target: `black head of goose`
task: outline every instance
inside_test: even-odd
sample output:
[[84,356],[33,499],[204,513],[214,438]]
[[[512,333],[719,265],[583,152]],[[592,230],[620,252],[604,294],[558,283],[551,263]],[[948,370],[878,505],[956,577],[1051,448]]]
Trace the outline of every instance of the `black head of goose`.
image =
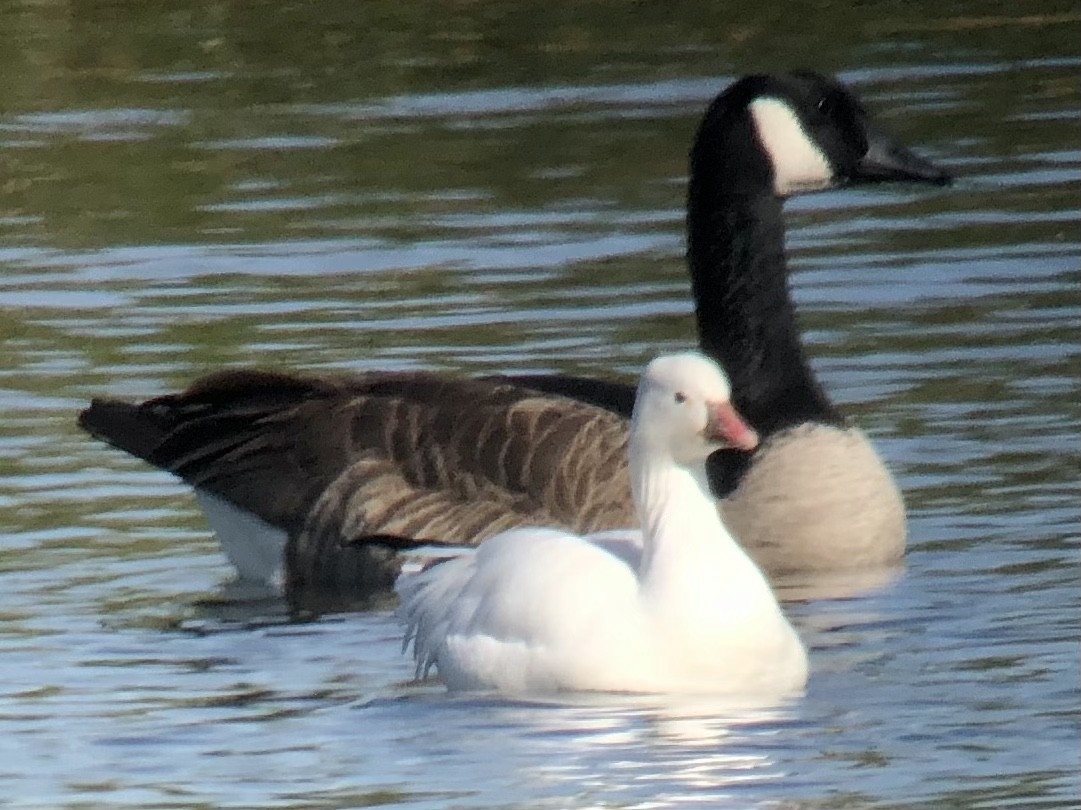
[[[390,590],[399,566],[393,548],[430,543],[475,543],[511,525],[561,525],[576,533],[626,527],[633,518],[625,460],[627,425],[634,399],[634,385],[556,375],[460,380],[425,372],[320,377],[235,369],[209,375],[182,392],[134,404],[98,399],[80,414],[79,425],[95,436],[190,482],[228,554],[243,577],[283,582],[295,601],[359,600]],[[810,73],[745,77],[720,94],[705,113],[692,150],[688,206],[688,254],[701,348],[722,363],[733,383],[734,402],[764,440],[755,454],[724,450],[711,459],[710,480],[737,537],[767,571],[820,570],[883,564],[904,554],[904,507],[893,479],[861,432],[848,425],[820,386],[804,357],[788,289],[781,207],[786,195],[843,185],[892,179],[943,184],[949,175],[878,131],[855,96],[838,81]]]

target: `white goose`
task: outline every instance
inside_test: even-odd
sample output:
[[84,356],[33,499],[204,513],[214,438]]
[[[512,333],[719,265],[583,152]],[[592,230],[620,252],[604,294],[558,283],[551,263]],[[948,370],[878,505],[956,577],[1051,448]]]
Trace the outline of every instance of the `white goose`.
[[406,644],[412,639],[419,678],[434,665],[449,689],[520,693],[571,690],[650,692],[692,692],[783,695],[801,689],[807,678],[807,657],[800,639],[783,614],[765,577],[724,527],[711,496],[705,468],[706,457],[721,446],[753,450],[759,439],[731,405],[729,383],[717,365],[698,353],[661,356],[648,366],[638,386],[630,430],[629,453],[633,499],[643,530],[584,537],[551,528],[517,528],[495,535],[470,553],[399,578],[400,614],[407,625]]

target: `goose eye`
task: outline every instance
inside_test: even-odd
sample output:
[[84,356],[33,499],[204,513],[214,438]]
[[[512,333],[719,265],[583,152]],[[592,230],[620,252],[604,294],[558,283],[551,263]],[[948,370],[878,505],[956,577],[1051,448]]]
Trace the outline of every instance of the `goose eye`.
[[816,109],[825,116],[830,116],[834,113],[836,106],[834,99],[831,96],[827,95],[819,99],[816,105]]
[[678,404],[682,404],[686,402],[687,398],[685,394],[681,392],[676,392],[674,395],[674,401]]

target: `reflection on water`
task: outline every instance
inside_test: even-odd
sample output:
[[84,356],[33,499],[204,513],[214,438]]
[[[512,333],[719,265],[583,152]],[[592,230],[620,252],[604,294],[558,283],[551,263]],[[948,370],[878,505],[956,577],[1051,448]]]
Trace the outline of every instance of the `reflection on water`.
[[[1066,7],[1023,14],[995,2],[969,14],[918,2],[900,19],[893,4],[820,5],[809,15],[717,7],[537,6],[450,14],[444,4],[364,4],[365,25],[356,4],[131,7],[120,25],[114,5],[57,2],[0,8],[0,346],[0,795],[13,807],[673,806],[1075,806],[1078,786],[1077,526],[1078,300],[1077,12]],[[791,613],[813,652],[807,696],[771,710],[604,696],[521,702],[446,696],[437,685],[411,685],[397,625],[386,611],[290,624],[281,603],[223,585],[230,573],[183,486],[78,434],[72,415],[89,396],[163,393],[221,364],[310,368],[432,367],[464,372],[550,370],[631,377],[660,349],[686,346],[693,330],[682,252],[682,198],[687,146],[702,107],[728,75],[792,62],[843,69],[891,129],[962,176],[944,192],[894,188],[803,197],[790,205],[790,245],[803,329],[820,376],[887,457],[907,494],[911,537],[906,567],[875,582],[788,582]]]

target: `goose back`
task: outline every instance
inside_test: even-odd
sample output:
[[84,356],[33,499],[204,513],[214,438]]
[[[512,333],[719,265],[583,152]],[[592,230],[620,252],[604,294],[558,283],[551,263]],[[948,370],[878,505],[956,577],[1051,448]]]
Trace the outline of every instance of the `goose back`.
[[[198,490],[216,495],[288,534],[286,574],[290,591],[366,592],[390,587],[399,563],[386,549],[435,543],[470,544],[515,525],[561,525],[584,532],[626,527],[632,519],[625,458],[626,424],[623,418],[604,410],[507,383],[418,372],[321,377],[243,370],[221,372],[201,379],[184,392],[136,404],[97,400],[80,416],[80,424],[92,434],[179,476]],[[350,546],[361,537],[370,541],[365,547]]]

